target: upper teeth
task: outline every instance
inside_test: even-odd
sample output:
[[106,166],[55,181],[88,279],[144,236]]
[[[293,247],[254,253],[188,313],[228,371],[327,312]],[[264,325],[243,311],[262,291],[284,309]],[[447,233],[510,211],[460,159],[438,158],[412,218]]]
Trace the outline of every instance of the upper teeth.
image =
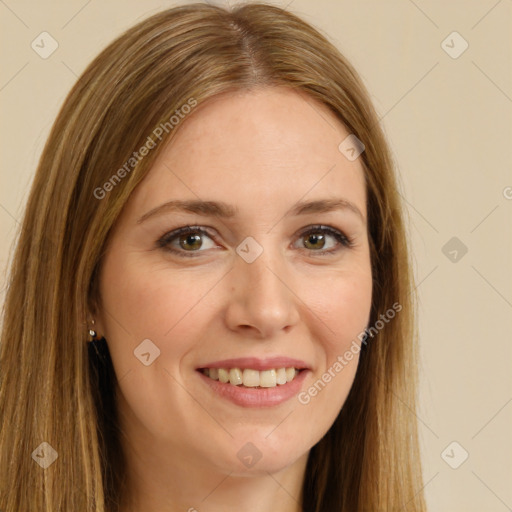
[[299,371],[292,367],[284,368],[272,369],[261,371],[250,369],[230,368],[232,369],[218,368],[209,368],[203,369],[203,373],[213,379],[225,383],[229,383],[236,386],[243,385],[249,387],[276,387],[277,384],[282,385],[293,380]]

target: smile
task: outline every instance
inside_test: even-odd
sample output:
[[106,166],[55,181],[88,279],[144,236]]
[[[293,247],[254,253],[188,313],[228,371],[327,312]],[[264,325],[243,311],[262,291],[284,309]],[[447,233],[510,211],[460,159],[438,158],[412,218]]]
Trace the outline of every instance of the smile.
[[277,386],[281,386],[293,381],[300,371],[293,367],[282,367],[280,368],[268,369],[261,371],[249,368],[204,368],[199,371],[211,379],[223,383],[228,383],[234,386],[241,386],[251,388],[273,388]]
[[262,408],[278,406],[290,400],[300,392],[304,384],[305,379],[311,374],[311,367],[305,361],[285,356],[276,356],[269,357],[242,357],[212,361],[205,361],[196,367],[196,373],[208,390],[209,399],[228,401],[238,406],[253,408]]

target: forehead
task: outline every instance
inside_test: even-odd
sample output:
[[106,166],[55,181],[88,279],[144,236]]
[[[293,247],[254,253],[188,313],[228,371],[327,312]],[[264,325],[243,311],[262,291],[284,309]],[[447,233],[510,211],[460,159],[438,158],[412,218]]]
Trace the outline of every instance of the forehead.
[[350,133],[328,108],[310,97],[287,88],[267,88],[258,90],[227,93],[209,100],[199,106],[183,121],[171,142],[163,149],[145,178],[129,199],[133,208],[139,212],[174,198],[219,200],[236,205],[242,210],[257,210],[264,205],[290,205],[300,200],[342,195],[359,206],[364,214],[365,208],[365,184],[361,160],[349,161],[337,147]]

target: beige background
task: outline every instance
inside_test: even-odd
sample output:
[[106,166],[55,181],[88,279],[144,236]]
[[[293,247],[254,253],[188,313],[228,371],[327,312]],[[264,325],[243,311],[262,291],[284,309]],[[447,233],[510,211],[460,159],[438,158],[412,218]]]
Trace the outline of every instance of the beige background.
[[[427,500],[431,511],[500,512],[512,509],[512,270],[512,157],[512,75],[511,68],[512,0],[453,1],[401,0],[387,1],[288,1],[279,3],[320,28],[355,65],[370,91],[388,137],[399,168],[410,215],[410,229],[420,301],[421,382],[420,424]],[[175,3],[152,1],[50,1],[6,0],[0,2],[2,48],[0,86],[1,109],[0,232],[1,302],[5,292],[5,270],[39,156],[59,107],[78,76],[97,53],[119,33],[143,18]],[[30,46],[42,31],[48,31],[60,46],[51,56],[43,60]],[[450,57],[462,48],[463,40],[453,35],[443,42],[455,30],[470,46],[457,58]],[[470,457],[456,469],[449,466],[461,463],[464,449]],[[442,249],[453,236],[455,245]],[[461,244],[468,248],[463,256]]]

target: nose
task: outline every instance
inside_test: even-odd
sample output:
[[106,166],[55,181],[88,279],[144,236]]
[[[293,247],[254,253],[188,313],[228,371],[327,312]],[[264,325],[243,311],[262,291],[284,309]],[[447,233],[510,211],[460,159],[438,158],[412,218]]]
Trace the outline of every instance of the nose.
[[298,307],[301,301],[294,293],[290,275],[286,270],[286,264],[278,255],[272,254],[269,250],[266,250],[251,263],[246,262],[243,258],[237,256],[232,271],[228,274],[230,295],[225,318],[229,328],[242,334],[246,337],[250,336],[256,339],[267,339],[277,335],[281,331],[288,331],[299,322],[300,315]]

